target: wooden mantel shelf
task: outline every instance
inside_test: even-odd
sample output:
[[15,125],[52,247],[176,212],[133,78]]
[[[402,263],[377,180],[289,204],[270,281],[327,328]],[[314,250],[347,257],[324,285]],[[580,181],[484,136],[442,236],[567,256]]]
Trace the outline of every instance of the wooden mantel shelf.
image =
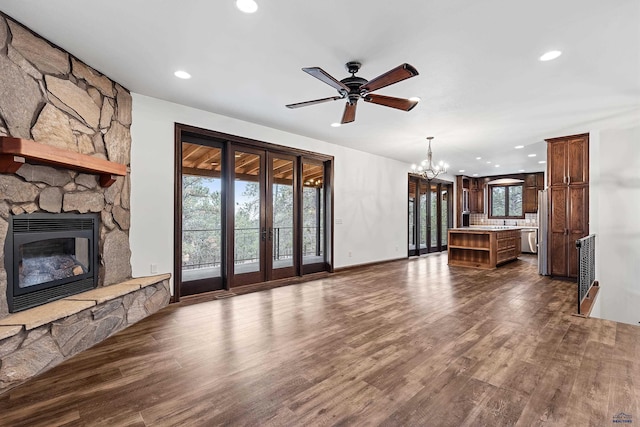
[[14,173],[28,160],[38,163],[65,168],[81,172],[91,173],[100,175],[100,186],[109,187],[118,176],[125,176],[127,171],[126,165],[87,155],[55,147],[29,140],[11,137],[0,136],[0,173]]

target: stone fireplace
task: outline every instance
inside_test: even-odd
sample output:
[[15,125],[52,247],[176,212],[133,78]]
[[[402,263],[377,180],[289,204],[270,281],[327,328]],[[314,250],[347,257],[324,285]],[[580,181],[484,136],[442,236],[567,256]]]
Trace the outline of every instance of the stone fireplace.
[[[129,234],[130,220],[130,185],[129,181],[132,101],[130,91],[0,12],[0,393],[55,365],[169,304],[169,275],[131,279]],[[25,150],[16,153],[11,151],[15,142]],[[91,221],[90,231],[76,223]],[[34,156],[30,150],[36,146],[40,152]]]
[[[0,15],[0,135],[28,140],[58,149],[107,160],[128,166],[130,155],[131,96],[126,89],[4,15]],[[94,213],[100,217],[100,227],[98,231],[98,287],[121,282],[131,277],[130,254],[128,235],[130,218],[129,209],[129,175],[121,176],[109,187],[101,187],[98,175],[80,172],[71,167],[53,167],[27,161],[14,173],[0,173],[0,252],[3,252],[10,219],[33,213],[76,214]],[[0,264],[0,318],[10,314],[7,299],[7,272],[5,263]]]

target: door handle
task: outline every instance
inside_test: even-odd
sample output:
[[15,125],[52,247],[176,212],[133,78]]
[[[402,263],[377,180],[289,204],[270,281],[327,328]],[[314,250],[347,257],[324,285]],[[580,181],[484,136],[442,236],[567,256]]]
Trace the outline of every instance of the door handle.
[[263,227],[262,230],[261,235],[261,239],[262,241],[266,241],[267,233],[267,231],[265,227]]

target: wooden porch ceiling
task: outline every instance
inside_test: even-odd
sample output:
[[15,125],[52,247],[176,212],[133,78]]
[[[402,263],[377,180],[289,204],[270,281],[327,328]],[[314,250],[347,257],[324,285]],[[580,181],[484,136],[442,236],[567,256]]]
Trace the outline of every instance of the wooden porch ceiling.
[[[182,151],[182,160],[183,174],[189,175],[204,176],[219,178],[221,173],[222,163],[221,155],[223,151],[219,148],[183,142]],[[260,156],[251,153],[236,151],[235,158],[235,174],[237,178],[254,182],[258,177],[260,166]],[[272,166],[275,180],[279,183],[293,183],[293,161],[286,159],[280,159],[276,157]],[[303,182],[305,187],[317,187],[322,185],[323,179],[323,169],[322,165],[303,163]]]

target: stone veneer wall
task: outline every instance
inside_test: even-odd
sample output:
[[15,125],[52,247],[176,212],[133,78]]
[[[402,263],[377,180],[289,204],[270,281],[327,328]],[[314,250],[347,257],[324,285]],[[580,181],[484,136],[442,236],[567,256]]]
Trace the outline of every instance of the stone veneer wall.
[[[40,37],[0,12],[0,135],[34,140],[41,143],[129,165],[131,137],[130,133],[132,102],[130,93],[124,88],[59,48]],[[77,213],[96,212],[101,214],[99,249],[100,255],[100,271],[99,286],[121,282],[131,277],[130,250],[128,233],[130,222],[130,189],[129,176],[119,177],[113,185],[105,189],[99,186],[97,176],[64,169],[25,164],[14,174],[0,174],[0,260],[4,260],[4,247],[9,215],[38,212],[66,212]],[[4,263],[0,261],[0,319],[8,315],[6,296],[7,279]]]

